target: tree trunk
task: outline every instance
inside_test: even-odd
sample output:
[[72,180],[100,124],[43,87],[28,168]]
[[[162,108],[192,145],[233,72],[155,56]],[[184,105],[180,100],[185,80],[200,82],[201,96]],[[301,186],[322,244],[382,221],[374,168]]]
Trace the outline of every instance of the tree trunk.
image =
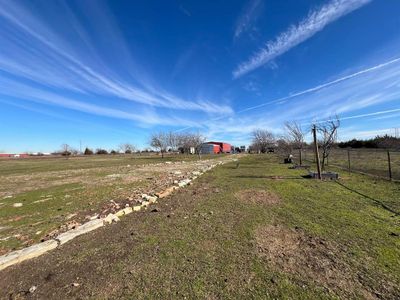
[[299,149],[299,161],[301,167],[302,165],[302,149]]
[[326,157],[324,152],[323,154],[322,163],[322,171],[325,171],[325,161]]

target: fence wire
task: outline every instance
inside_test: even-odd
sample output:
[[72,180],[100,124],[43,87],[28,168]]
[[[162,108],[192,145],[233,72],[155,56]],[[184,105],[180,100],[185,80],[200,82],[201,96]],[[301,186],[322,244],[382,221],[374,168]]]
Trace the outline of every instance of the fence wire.
[[[400,180],[400,151],[377,149],[332,149],[327,160],[327,167],[331,166],[340,167],[340,168],[355,172],[360,172],[371,175],[394,180]],[[302,156],[304,161],[315,162],[315,157],[313,149],[304,149]]]

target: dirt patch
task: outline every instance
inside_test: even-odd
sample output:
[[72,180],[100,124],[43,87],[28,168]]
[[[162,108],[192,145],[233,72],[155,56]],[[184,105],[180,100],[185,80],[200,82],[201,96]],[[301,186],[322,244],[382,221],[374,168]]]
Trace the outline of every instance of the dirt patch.
[[248,189],[246,190],[242,190],[234,194],[239,200],[249,203],[250,203],[269,206],[270,205],[278,204],[281,200],[276,194],[270,191],[265,190],[253,189]]
[[364,286],[359,280],[359,275],[354,272],[349,264],[345,262],[341,255],[345,249],[341,249],[339,246],[320,238],[307,235],[300,229],[290,229],[280,226],[268,225],[270,226],[260,227],[256,232],[256,238],[259,255],[265,259],[276,268],[282,271],[303,279],[310,279],[318,285],[322,286],[332,293],[345,298],[361,297],[365,299],[376,299],[383,294],[390,293],[389,291],[373,291],[368,287]]

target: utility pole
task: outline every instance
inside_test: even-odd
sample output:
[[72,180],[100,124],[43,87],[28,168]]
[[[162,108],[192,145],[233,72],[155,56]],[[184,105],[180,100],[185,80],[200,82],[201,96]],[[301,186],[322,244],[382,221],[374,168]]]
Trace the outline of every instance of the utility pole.
[[80,154],[82,154],[82,141],[81,140],[79,141],[80,145]]
[[316,129],[316,125],[314,123],[312,130],[314,143],[315,155],[317,164],[318,178],[319,179],[321,180],[322,179],[321,174],[321,170],[319,154],[317,139]]

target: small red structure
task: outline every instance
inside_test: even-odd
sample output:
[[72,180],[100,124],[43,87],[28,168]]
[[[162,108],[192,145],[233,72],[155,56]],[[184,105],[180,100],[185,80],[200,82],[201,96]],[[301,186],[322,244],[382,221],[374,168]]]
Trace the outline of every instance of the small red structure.
[[206,143],[209,144],[214,145],[214,152],[215,154],[222,153],[231,153],[232,150],[230,149],[232,148],[230,144],[222,142],[217,142],[211,141]]

